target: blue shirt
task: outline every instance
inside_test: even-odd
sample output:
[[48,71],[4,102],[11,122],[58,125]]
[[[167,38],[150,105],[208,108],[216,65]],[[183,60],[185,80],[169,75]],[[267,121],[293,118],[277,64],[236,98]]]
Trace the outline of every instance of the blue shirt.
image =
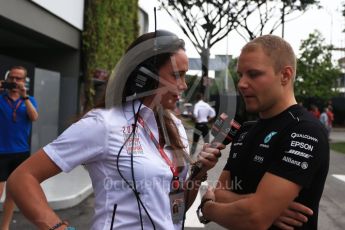
[[[30,152],[29,140],[32,124],[31,120],[27,114],[27,111],[24,100],[20,98],[15,101],[8,97],[7,91],[0,94],[0,154],[4,154],[24,152]],[[16,111],[16,118],[14,122],[13,118],[13,111],[19,102],[20,104]],[[37,104],[34,98],[30,96],[29,99],[37,110]]]

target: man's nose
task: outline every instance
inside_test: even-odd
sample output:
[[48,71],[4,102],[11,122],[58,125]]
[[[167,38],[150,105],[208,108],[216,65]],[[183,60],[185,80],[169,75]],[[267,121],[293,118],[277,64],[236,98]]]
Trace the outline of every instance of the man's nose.
[[242,76],[239,80],[237,84],[237,85],[239,89],[243,89],[248,87],[248,83],[245,76]]

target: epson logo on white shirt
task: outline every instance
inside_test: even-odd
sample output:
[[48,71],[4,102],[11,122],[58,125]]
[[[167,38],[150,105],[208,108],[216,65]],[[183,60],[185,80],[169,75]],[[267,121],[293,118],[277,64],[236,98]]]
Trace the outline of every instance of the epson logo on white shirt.
[[291,136],[293,138],[301,138],[314,141],[314,142],[318,142],[318,139],[314,137],[310,136],[306,134],[294,133],[292,133]]
[[314,146],[301,142],[295,141],[291,141],[291,142],[290,146],[292,147],[296,147],[296,146],[302,149],[305,149],[309,151],[313,151],[313,148]]

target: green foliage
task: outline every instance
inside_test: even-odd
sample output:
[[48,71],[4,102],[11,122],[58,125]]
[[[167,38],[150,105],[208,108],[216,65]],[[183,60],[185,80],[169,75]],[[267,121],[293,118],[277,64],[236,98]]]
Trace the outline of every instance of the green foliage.
[[[186,78],[186,83],[188,87],[187,91],[184,92],[184,97],[189,100],[185,102],[194,102],[196,99],[196,93],[201,92],[202,92],[202,90],[199,83],[200,83],[200,77],[199,77],[196,75],[188,75]],[[187,97],[189,98],[186,98]]]
[[231,76],[233,81],[234,81],[234,84],[237,88],[237,84],[239,80],[239,78],[237,72],[237,67],[238,57],[234,57],[236,58],[232,58],[229,63],[228,69],[229,73],[229,76]]
[[[237,79],[238,77],[236,72],[237,58],[233,58],[231,57],[228,64],[227,69],[220,71],[216,71],[215,74],[215,78],[210,88],[210,93],[211,95],[224,94],[234,94],[236,90],[236,86],[238,81]],[[227,75],[227,90],[226,88],[225,83],[225,78]]]
[[331,143],[330,145],[331,149],[340,153],[341,153],[345,154],[345,142],[340,142],[336,143]]
[[222,92],[224,91],[224,77],[220,77],[222,78],[217,78],[213,79],[213,81],[210,87],[209,92],[210,90],[210,95],[218,95]]
[[295,83],[295,92],[296,96],[299,100],[306,97],[310,97],[319,98],[324,100],[328,100],[332,97],[337,95],[338,93],[335,89],[336,81],[339,77],[341,73],[339,67],[335,66],[332,61],[332,53],[331,55],[332,46],[324,45],[324,40],[319,32],[315,31],[314,33],[310,34],[308,38],[302,42],[300,49],[301,53],[300,57],[297,62],[297,75]]
[[84,31],[82,36],[83,42],[84,63],[85,99],[85,110],[93,106],[93,98],[94,94],[92,78],[95,70],[98,69],[102,69],[106,70],[110,73],[115,66],[117,62],[123,54],[128,45],[137,37],[139,29],[138,22],[138,0],[88,0],[85,5],[85,20]]

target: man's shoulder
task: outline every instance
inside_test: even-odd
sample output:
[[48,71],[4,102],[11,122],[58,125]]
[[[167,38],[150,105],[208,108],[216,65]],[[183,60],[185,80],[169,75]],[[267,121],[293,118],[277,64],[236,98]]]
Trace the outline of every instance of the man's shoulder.
[[309,114],[303,113],[297,117],[297,122],[294,123],[289,130],[290,130],[290,133],[295,132],[299,132],[303,133],[307,135],[314,136],[315,138],[319,138],[325,136],[327,136],[326,131],[322,125],[319,120]]
[[304,108],[296,105],[297,106],[293,106],[291,109],[287,110],[287,113],[291,115],[290,116],[291,120],[295,122],[298,126],[302,125],[303,126],[318,127],[322,127],[320,121],[308,111]]
[[309,128],[313,130],[321,130],[323,127],[319,120],[309,112],[306,110],[302,108],[301,107],[298,118],[301,121],[297,123],[299,124],[297,125],[304,127]]
[[204,104],[205,102],[202,100],[200,100],[196,102],[195,105],[195,106],[199,106]]
[[198,109],[205,108],[207,105],[207,103],[201,100],[199,101],[194,105],[194,109]]
[[290,141],[295,141],[292,143],[296,144],[297,143],[317,145],[328,146],[328,142],[327,131],[320,121],[314,117],[310,114],[306,113],[303,113],[296,117],[296,122],[288,126],[285,132]]
[[1,92],[0,95],[0,102],[3,103],[8,103],[6,101],[6,97],[7,93],[5,92]]
[[209,103],[206,102],[201,100],[201,102],[200,100],[198,106],[205,108],[212,109],[212,108]]
[[32,101],[36,102],[36,100],[34,96],[28,95],[30,101]]

